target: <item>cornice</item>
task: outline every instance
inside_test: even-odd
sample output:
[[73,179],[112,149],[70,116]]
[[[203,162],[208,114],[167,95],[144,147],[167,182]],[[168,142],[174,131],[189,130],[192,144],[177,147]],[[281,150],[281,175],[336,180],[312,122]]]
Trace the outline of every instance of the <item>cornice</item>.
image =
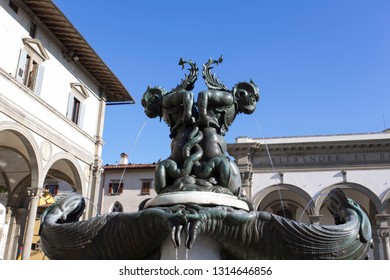
[[308,143],[282,144],[263,145],[256,151],[259,153],[263,153],[267,150],[274,155],[302,154],[332,154],[339,153],[341,150],[343,153],[352,152],[366,153],[371,152],[385,152],[390,151],[390,137],[389,139],[379,140],[364,140],[360,142],[357,140],[351,141],[350,143],[343,141],[344,142],[327,143],[325,144],[320,142],[307,144]]

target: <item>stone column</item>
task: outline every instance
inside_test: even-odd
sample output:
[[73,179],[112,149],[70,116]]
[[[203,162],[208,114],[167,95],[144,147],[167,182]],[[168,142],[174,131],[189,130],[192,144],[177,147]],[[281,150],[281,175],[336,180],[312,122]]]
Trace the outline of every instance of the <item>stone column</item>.
[[94,164],[97,164],[93,166],[92,170],[90,188],[89,193],[88,191],[89,195],[90,204],[88,210],[88,214],[86,218],[89,218],[94,217],[98,215],[99,206],[100,186],[100,181],[101,175],[104,170],[102,166],[100,161]]
[[313,224],[318,225],[319,225],[319,224],[323,217],[323,215],[309,215],[310,222]]
[[389,232],[389,228],[390,214],[377,214],[375,217],[377,222],[379,233],[379,235],[382,239],[383,247],[384,259],[389,260],[390,258],[390,243],[389,236],[390,236]]
[[235,162],[237,165],[241,176],[242,182],[241,186],[250,201],[252,198],[252,179],[253,175],[252,166],[252,156],[256,150],[258,150],[260,144],[251,142],[252,143],[244,143],[228,144],[228,153],[235,158]]
[[31,197],[31,198],[29,206],[28,217],[27,227],[25,233],[25,237],[23,247],[23,253],[22,260],[26,260],[30,259],[31,249],[33,239],[34,235],[34,231],[36,220],[38,206],[39,200],[39,194],[37,190],[30,193]]
[[101,155],[102,155],[102,149],[104,144],[103,137],[103,132],[104,122],[106,103],[106,94],[105,89],[102,89],[101,95],[101,99],[99,102],[99,111],[98,122],[96,130],[95,138],[94,161],[92,165],[92,177],[89,183],[89,189],[87,193],[89,199],[92,204],[87,209],[87,218],[93,217],[99,214],[98,211],[100,197],[101,185],[100,183],[101,175],[103,171]]
[[383,247],[381,238],[379,235],[379,230],[377,225],[374,224],[370,227],[372,227],[372,236],[374,247],[373,245],[372,255],[372,259],[375,260],[379,260],[383,258],[382,253],[380,246]]
[[7,242],[4,254],[4,259],[9,260],[15,260],[18,255],[19,251],[19,246],[21,246],[23,240],[21,240],[22,234],[24,231],[24,226],[27,209],[23,208],[14,209],[8,208],[8,215],[7,219],[9,223],[8,233],[7,238]]
[[6,209],[5,223],[4,226],[2,234],[3,234],[1,239],[0,246],[0,260],[7,259],[6,254],[7,247],[10,245],[8,241],[8,237],[11,231],[10,230],[9,231],[10,227],[12,216],[13,211],[9,205]]
[[250,200],[251,200],[252,196],[252,181],[253,173],[251,169],[251,166],[247,166],[248,171],[242,171],[239,167],[241,178],[241,185],[242,189]]

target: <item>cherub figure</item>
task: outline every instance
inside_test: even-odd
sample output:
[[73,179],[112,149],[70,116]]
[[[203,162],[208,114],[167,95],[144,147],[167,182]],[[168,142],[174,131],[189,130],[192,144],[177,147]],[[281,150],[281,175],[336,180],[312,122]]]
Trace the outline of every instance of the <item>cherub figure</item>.
[[234,120],[237,114],[241,113],[250,114],[254,112],[259,98],[259,90],[252,80],[249,82],[241,82],[235,85],[231,91],[224,85],[213,75],[210,72],[212,64],[218,64],[222,62],[222,56],[217,60],[213,60],[210,58],[208,62],[204,64],[202,74],[208,89],[199,93],[197,101],[197,105],[199,114],[199,120],[198,120],[200,127],[205,127],[210,126],[216,128],[218,133],[224,135]]
[[212,64],[218,64],[222,62],[222,57],[218,60],[210,60],[204,65],[202,74],[208,89],[199,93],[197,101],[197,110],[193,103],[193,95],[191,91],[197,78],[197,66],[193,63],[180,60],[179,64],[183,66],[187,63],[191,66],[190,73],[176,88],[168,92],[159,87],[148,88],[144,94],[142,100],[146,115],[152,118],[159,117],[164,119],[170,128],[172,141],[171,146],[171,152],[170,157],[158,163],[155,173],[155,189],[158,194],[165,188],[172,185],[176,180],[190,177],[208,182],[228,190],[233,194],[239,195],[241,184],[240,174],[237,165],[227,157],[227,150],[224,135],[238,113],[250,114],[254,112],[259,96],[259,91],[253,81],[239,83],[230,91],[222,84],[210,72]]
[[220,185],[229,189],[233,194],[240,195],[241,180],[239,170],[235,163],[231,161],[227,155],[227,150],[224,138],[225,133],[234,120],[237,114],[241,113],[250,114],[254,112],[259,98],[259,90],[252,80],[249,82],[241,82],[235,85],[231,91],[216,78],[210,71],[212,68],[212,64],[218,64],[222,62],[222,56],[217,60],[210,59],[207,63],[203,65],[203,69],[202,74],[208,89],[199,93],[197,101],[198,113],[199,113],[198,124],[203,134],[203,139],[200,145],[203,151],[203,155],[200,161],[195,163],[194,169],[194,173],[197,177],[206,179],[215,176]]
[[193,94],[191,91],[197,78],[197,73],[198,69],[192,61],[188,62],[180,59],[179,64],[184,68],[185,63],[191,66],[189,75],[184,78],[178,86],[169,92],[159,87],[149,87],[143,95],[141,102],[144,108],[145,113],[148,117],[153,118],[159,117],[163,119],[170,128],[171,148],[171,153],[168,159],[161,161],[158,165],[155,172],[155,189],[158,194],[169,183],[176,179],[190,174],[194,162],[199,160],[202,155],[202,151],[197,143],[201,141],[202,135],[197,135],[198,129],[194,124],[197,117],[197,112],[195,106],[193,106]]
[[161,117],[165,121],[170,128],[171,136],[169,137],[174,138],[177,129],[194,123],[197,113],[193,105],[194,100],[192,90],[197,79],[198,67],[197,69],[196,64],[191,61],[187,62],[180,58],[179,64],[183,69],[185,64],[189,64],[191,67],[189,76],[185,75],[185,77],[177,87],[168,92],[164,89],[160,87],[148,87],[141,100],[141,104],[143,105],[145,114],[151,118]]

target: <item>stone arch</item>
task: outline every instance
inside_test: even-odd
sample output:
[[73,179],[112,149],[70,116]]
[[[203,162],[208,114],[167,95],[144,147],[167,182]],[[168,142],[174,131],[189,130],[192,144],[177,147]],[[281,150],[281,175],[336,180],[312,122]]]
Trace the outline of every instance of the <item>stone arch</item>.
[[49,177],[53,177],[64,181],[71,185],[74,191],[81,194],[81,195],[86,196],[86,192],[85,181],[83,178],[83,172],[77,160],[73,155],[63,152],[54,155],[47,163],[43,171],[44,176],[45,180]]
[[124,208],[120,201],[115,201],[115,202],[111,204],[108,211],[109,213],[114,212],[123,212],[124,210]]
[[[28,194],[28,190],[36,190],[40,185],[41,180],[42,162],[39,151],[40,150],[32,133],[25,127],[13,122],[0,122],[0,146],[1,178],[3,183],[7,186],[8,198],[6,203],[7,207],[8,233],[3,237],[6,241],[6,245],[2,253],[5,259],[15,259],[19,247],[26,241],[26,236],[31,235],[26,232],[26,222],[30,220],[28,209],[30,202],[30,198]],[[34,220],[34,216],[31,220]]]
[[388,189],[385,193],[382,200],[381,201],[380,213],[386,214],[390,214],[390,189]]
[[[357,191],[361,193],[371,201],[373,209],[371,209],[377,213],[380,211],[381,207],[381,202],[376,194],[374,193],[368,188],[362,185],[356,183],[348,182],[344,182],[342,183],[338,183],[330,186],[324,189],[323,189],[321,193],[328,193],[332,190],[336,188],[340,188],[346,190],[350,189],[351,190]],[[316,213],[319,213],[321,208],[323,205],[324,201],[326,198],[326,196],[317,196],[317,198],[315,201],[315,209]],[[370,208],[366,206],[362,205],[361,205],[365,210],[368,214],[370,212]],[[359,201],[355,201],[358,202],[359,204]]]
[[[15,201],[15,197],[24,192],[29,188],[35,189],[40,185],[42,164],[39,152],[39,148],[32,134],[24,127],[12,122],[0,122],[0,147],[4,153],[8,154],[10,158],[7,160],[14,162],[18,160],[25,163],[28,170],[24,170],[26,174],[24,178],[21,178],[19,183],[15,185],[14,189],[11,189],[10,176],[6,173],[10,171],[9,163],[5,162],[2,163],[8,167],[2,166],[1,169],[1,173],[8,186],[9,193],[8,196],[8,201]],[[27,185],[25,182],[25,177],[29,177],[30,181]],[[20,187],[20,182],[23,182],[23,188]],[[16,172],[16,170],[12,170],[12,172]]]
[[[5,190],[1,190],[0,193],[3,199],[3,202],[6,204],[11,200],[10,181],[6,172],[0,167],[0,182],[3,182],[4,184]],[[0,203],[2,202],[1,200]],[[4,206],[6,206],[5,204]]]
[[[374,244],[373,249],[370,253],[370,258],[377,259],[381,259],[380,255],[383,249],[383,245],[380,239],[380,234],[378,234],[377,217],[378,212],[381,208],[381,202],[377,195],[368,188],[362,185],[356,183],[350,182],[343,182],[332,185],[328,187],[323,190],[324,193],[328,193],[332,190],[336,188],[341,188],[346,194],[350,198],[357,202],[366,213],[370,221],[373,232],[372,236]],[[333,217],[324,205],[325,196],[319,196],[315,203],[316,210],[322,216],[321,223],[324,224],[331,224],[335,222]]]
[[28,194],[26,190],[30,187],[31,177],[32,176],[28,175],[22,179],[16,187],[13,192],[8,204],[11,207],[16,209],[19,208],[28,208],[29,204]]
[[[277,202],[277,196],[284,193],[286,195],[282,195],[281,200],[279,200],[281,204],[286,203],[295,204],[297,208],[301,211],[300,215],[297,211],[297,216],[294,218],[301,220],[306,215],[306,219],[310,219],[310,217],[313,213],[314,203],[311,197],[307,192],[300,188],[294,185],[288,184],[277,184],[268,187],[259,192],[254,198],[253,202],[255,209],[262,211],[266,210],[271,204]],[[269,203],[267,205],[267,198]]]

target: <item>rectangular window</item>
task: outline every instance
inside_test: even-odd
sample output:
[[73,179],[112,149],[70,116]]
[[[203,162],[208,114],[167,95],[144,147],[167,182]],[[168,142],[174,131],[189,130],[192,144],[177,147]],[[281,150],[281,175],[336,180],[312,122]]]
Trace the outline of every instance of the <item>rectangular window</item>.
[[83,102],[77,97],[72,93],[69,94],[67,113],[66,115],[69,120],[76,124],[80,127],[82,127],[85,108],[85,106]]
[[[40,43],[36,39],[30,39],[26,38],[28,39],[24,39],[25,47],[21,49],[19,58],[18,67],[16,73],[16,80],[24,85],[34,92],[36,95],[40,95],[41,93],[44,71],[45,69],[42,63],[48,58],[46,53]],[[39,50],[43,50],[40,53]],[[35,40],[37,41],[31,41]]]
[[80,105],[81,105],[79,100],[78,99],[74,97],[73,102],[72,115],[71,119],[74,123],[79,124],[80,107]]
[[33,59],[30,55],[25,52],[21,52],[20,62],[20,66],[18,69],[18,76],[17,78],[26,86],[33,91],[34,91],[36,83],[37,75],[39,67],[39,65],[37,61]]
[[141,195],[150,195],[151,182],[149,181],[142,181],[141,191]]
[[123,183],[115,182],[116,183],[111,183],[109,184],[108,193],[110,195],[119,195],[123,193]]
[[12,0],[10,0],[9,3],[9,8],[10,6],[12,10],[16,13],[18,13],[18,8],[19,8],[17,4]]
[[27,87],[33,91],[34,91],[36,83],[36,81],[39,65],[37,62],[28,55],[27,56],[25,70],[26,76],[25,74],[24,81],[24,85],[28,86]]
[[56,184],[52,185],[47,185],[45,186],[45,190],[49,192],[50,194],[50,195],[54,196],[58,194],[58,190],[59,186]]
[[36,24],[32,22],[30,26],[29,33],[29,35],[33,38],[35,38],[36,34],[37,26]]

